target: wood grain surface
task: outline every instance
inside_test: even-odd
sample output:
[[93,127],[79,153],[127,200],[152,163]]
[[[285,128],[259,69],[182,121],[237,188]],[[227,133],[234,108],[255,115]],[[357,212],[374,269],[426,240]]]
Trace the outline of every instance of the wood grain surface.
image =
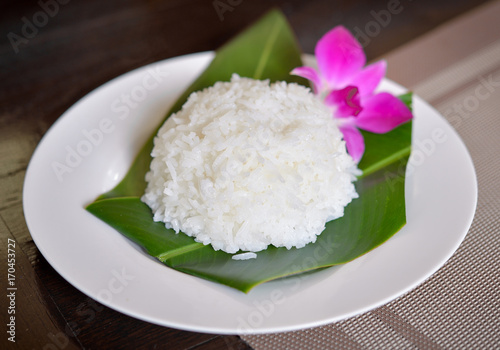
[[[289,20],[304,51],[312,53],[316,42],[327,30],[340,23],[353,31],[363,43],[369,59],[379,57],[452,18],[468,11],[485,1],[409,1],[339,1],[189,0],[144,0],[104,1],[62,0],[20,1],[8,0],[0,5],[0,159],[0,230],[2,263],[6,264],[9,242],[15,242],[16,270],[16,343],[9,342],[5,330],[1,335],[0,348],[25,349],[154,349],[250,349],[239,337],[195,333],[157,326],[126,316],[99,304],[77,290],[54,271],[37,249],[26,226],[22,206],[22,188],[27,165],[34,150],[43,135],[63,112],[87,93],[109,80],[133,69],[155,61],[190,53],[215,49],[272,7],[280,7]],[[8,298],[2,297],[1,312],[3,325],[9,323]],[[0,280],[3,290],[7,289],[7,265],[3,265]]]

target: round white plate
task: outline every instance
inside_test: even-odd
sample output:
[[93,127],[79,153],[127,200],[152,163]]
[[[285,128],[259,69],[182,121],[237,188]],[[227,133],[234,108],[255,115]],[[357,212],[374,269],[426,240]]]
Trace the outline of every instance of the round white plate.
[[[107,83],[90,93],[65,112],[46,134],[35,151],[28,168],[24,188],[24,211],[29,229],[38,248],[50,264],[71,284],[95,300],[125,314],[156,324],[192,331],[226,334],[262,333],[287,331],[326,324],[362,313],[395,299],[423,282],[449,259],[466,235],[475,211],[477,196],[476,177],[471,159],[464,145],[455,132],[437,112],[418,97],[414,97],[414,149],[406,182],[407,225],[385,244],[350,263],[303,276],[266,283],[255,288],[248,294],[170,269],[148,256],[118,232],[86,211],[84,207],[102,193],[112,188],[124,176],[137,152],[177,97],[204,70],[214,53],[200,53],[166,60],[134,70]],[[381,89],[399,93],[404,91],[401,87],[385,80]]]

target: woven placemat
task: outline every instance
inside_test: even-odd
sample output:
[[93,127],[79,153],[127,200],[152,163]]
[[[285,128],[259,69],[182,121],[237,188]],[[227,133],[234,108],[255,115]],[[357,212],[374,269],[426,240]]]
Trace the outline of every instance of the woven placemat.
[[274,349],[495,349],[500,349],[500,274],[498,269],[500,258],[500,183],[499,179],[500,167],[500,77],[500,41],[494,41],[414,85],[409,87],[439,110],[461,136],[471,155],[476,169],[479,193],[477,211],[471,227],[464,241],[449,261],[436,273],[416,289],[388,304],[356,317],[322,327],[286,333],[241,336],[255,350]]

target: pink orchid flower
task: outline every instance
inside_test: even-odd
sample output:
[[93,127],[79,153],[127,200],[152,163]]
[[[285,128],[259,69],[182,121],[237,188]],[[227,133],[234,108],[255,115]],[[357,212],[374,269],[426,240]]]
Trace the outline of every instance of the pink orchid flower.
[[324,35],[316,45],[315,54],[319,70],[307,66],[295,68],[291,73],[305,78],[312,82],[314,93],[324,98],[324,103],[334,108],[334,117],[339,119],[339,127],[344,137],[348,151],[355,161],[359,162],[365,150],[364,140],[359,128],[374,133],[385,133],[410,120],[412,116],[410,109],[398,98],[386,92],[374,93],[386,72],[386,62],[382,60],[365,67],[366,57],[360,44],[344,26],[337,26]]

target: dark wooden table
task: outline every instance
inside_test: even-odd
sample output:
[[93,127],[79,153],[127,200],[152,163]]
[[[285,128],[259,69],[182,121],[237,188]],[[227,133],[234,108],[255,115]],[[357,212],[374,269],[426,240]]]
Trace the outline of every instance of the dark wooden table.
[[[15,272],[17,287],[15,306],[16,326],[15,343],[9,342],[5,329],[1,336],[0,348],[39,349],[107,348],[232,349],[246,349],[251,348],[238,337],[195,333],[157,326],[131,318],[99,304],[77,290],[57,274],[38,251],[25,224],[22,207],[22,187],[27,165],[39,140],[61,114],[84,95],[112,78],[143,65],[167,58],[200,51],[213,50],[272,7],[279,6],[288,18],[304,51],[312,53],[316,41],[329,29],[338,24],[343,24],[354,32],[363,43],[369,59],[374,59],[426,32],[451,18],[467,11],[486,1],[437,1],[433,0],[409,1],[338,1],[316,0],[309,1],[217,0],[149,0],[103,1],[61,0],[21,1],[7,0],[1,4],[0,85],[0,228],[2,263],[7,264],[8,242],[15,242]],[[4,326],[9,322],[8,298],[2,297],[0,312]],[[0,281],[6,291],[8,265],[4,265]]]

